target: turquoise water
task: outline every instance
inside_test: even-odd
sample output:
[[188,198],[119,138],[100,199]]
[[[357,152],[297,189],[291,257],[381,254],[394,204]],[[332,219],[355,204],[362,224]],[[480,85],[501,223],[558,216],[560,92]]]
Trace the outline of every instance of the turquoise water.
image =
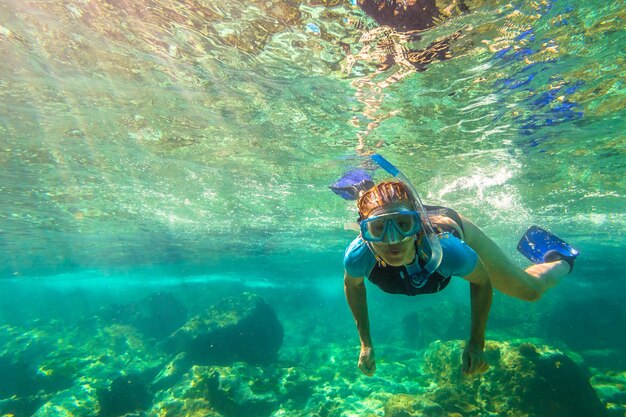
[[[356,209],[327,188],[347,170],[361,165],[363,155],[379,151],[413,180],[425,203],[451,206],[477,223],[522,266],[528,264],[515,250],[516,241],[530,224],[543,225],[582,251],[573,274],[536,304],[523,303],[496,293],[487,336],[502,343],[527,341],[564,352],[590,373],[592,383],[608,415],[623,416],[626,409],[623,293],[626,191],[624,59],[624,2],[577,1],[499,2],[493,1],[437,2],[440,13],[413,34],[381,25],[350,1],[74,1],[4,1],[0,7],[0,344],[0,415],[62,415],[75,387],[86,386],[71,412],[75,415],[158,415],[160,391],[146,382],[133,382],[138,398],[107,397],[119,375],[138,374],[148,380],[172,358],[127,319],[128,308],[151,294],[172,294],[185,308],[187,319],[226,297],[250,291],[265,298],[284,327],[284,341],[272,369],[277,382],[294,368],[297,389],[273,388],[274,400],[255,398],[252,409],[220,396],[212,404],[161,415],[232,415],[393,415],[384,407],[391,395],[435,392],[426,388],[446,372],[414,374],[434,340],[462,340],[467,337],[469,303],[466,284],[459,279],[441,294],[418,298],[390,297],[371,287],[368,294],[380,372],[373,382],[357,370],[358,340],[342,291],[342,254],[355,233],[343,227],[356,218]],[[441,416],[505,414],[493,401],[497,394],[481,392],[481,403],[454,410],[441,401]],[[430,61],[422,51],[443,40],[446,49]],[[545,415],[512,406],[507,415]],[[123,343],[108,345],[112,333],[126,335]],[[506,366],[492,366],[493,379]],[[125,354],[144,359],[116,361]],[[410,324],[418,314],[418,332]],[[229,373],[244,372],[234,364]]]

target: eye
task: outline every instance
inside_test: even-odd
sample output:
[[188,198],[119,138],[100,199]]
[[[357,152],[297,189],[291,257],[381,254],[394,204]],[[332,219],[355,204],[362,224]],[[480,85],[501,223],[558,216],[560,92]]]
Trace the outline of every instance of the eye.
[[383,233],[385,224],[384,221],[374,221],[370,223],[369,222],[368,228],[372,235],[377,236],[381,235]]
[[397,224],[400,230],[404,232],[408,232],[409,231],[413,228],[414,224],[413,219],[409,216],[403,216],[397,219]]

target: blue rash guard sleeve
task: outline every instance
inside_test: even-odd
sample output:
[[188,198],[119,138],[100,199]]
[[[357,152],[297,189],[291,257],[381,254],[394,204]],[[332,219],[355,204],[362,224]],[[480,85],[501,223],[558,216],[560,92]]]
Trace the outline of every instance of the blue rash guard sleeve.
[[478,256],[475,251],[468,246],[465,242],[449,233],[444,233],[439,236],[443,254],[441,264],[437,271],[444,277],[453,276],[465,276],[470,274],[476,266],[478,260]]
[[367,277],[373,268],[376,262],[375,256],[371,251],[364,240],[360,237],[356,237],[351,243],[345,251],[344,260],[344,268],[349,275],[353,277]]

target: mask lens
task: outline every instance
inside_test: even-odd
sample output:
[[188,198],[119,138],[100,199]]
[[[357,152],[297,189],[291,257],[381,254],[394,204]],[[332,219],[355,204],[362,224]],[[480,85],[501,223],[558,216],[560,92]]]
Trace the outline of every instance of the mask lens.
[[385,231],[386,221],[385,219],[374,219],[371,221],[367,222],[366,226],[367,228],[367,235],[375,239],[382,239]]
[[401,214],[396,216],[394,220],[395,224],[397,228],[402,234],[406,236],[406,235],[415,233],[415,226],[416,224],[414,216],[407,214]]

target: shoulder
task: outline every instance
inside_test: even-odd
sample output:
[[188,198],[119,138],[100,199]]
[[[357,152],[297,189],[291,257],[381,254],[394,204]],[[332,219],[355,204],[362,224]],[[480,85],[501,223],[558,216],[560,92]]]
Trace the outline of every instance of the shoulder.
[[454,210],[450,208],[441,206],[425,206],[429,215],[429,219],[434,226],[443,229],[444,231],[451,232],[462,239],[464,239],[464,220],[462,216]]
[[441,228],[445,231],[449,231],[456,234],[462,238],[464,237],[463,229],[462,224],[448,217],[441,215],[434,216],[429,216],[430,219],[433,226]]
[[374,255],[364,240],[359,236],[352,241],[345,252],[343,261],[345,270],[350,276],[357,277],[364,277],[368,275],[375,264],[376,260]]

